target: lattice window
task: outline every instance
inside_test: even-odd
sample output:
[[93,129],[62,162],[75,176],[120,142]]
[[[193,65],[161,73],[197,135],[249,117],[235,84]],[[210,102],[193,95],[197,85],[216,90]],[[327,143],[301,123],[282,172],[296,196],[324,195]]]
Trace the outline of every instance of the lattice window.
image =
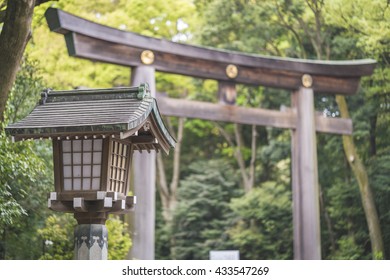
[[109,183],[109,187],[110,191],[121,192],[119,193],[124,193],[126,188],[128,173],[128,159],[130,155],[130,148],[129,144],[119,143],[121,142],[112,141],[112,150],[110,168]]
[[102,151],[103,143],[102,139],[96,139],[86,140],[66,140],[62,141],[63,171],[63,181],[64,191],[95,190],[100,190],[100,183],[102,160]]

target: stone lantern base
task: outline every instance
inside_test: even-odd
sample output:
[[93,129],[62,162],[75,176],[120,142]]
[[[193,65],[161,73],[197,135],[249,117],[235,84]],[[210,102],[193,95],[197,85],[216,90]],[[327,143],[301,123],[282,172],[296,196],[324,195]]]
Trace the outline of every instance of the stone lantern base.
[[74,255],[74,259],[79,260],[107,260],[108,256],[108,234],[106,226],[101,224],[82,224],[76,226],[74,233],[75,240]]

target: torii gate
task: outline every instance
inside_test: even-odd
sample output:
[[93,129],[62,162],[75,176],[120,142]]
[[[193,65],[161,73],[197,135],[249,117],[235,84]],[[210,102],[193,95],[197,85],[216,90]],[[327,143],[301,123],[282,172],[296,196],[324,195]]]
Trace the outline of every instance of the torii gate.
[[[333,61],[318,61],[253,55],[176,43],[170,41],[143,36],[94,23],[57,9],[49,8],[45,14],[50,30],[64,35],[69,55],[86,59],[132,67],[131,83],[135,85],[146,82],[150,84],[151,92],[155,94],[155,71],[179,74],[200,78],[213,79],[219,81],[219,104],[158,97],[159,111],[164,115],[268,126],[292,129],[292,179],[293,201],[294,254],[294,259],[321,259],[320,221],[316,139],[316,132],[352,135],[352,123],[350,119],[324,117],[314,110],[314,92],[349,95],[357,93],[361,76],[371,75],[375,66],[375,60]],[[137,176],[134,183],[136,196],[140,202],[137,206],[134,221],[135,233],[133,237],[133,259],[154,259],[155,174],[155,154],[138,154],[134,154],[135,173],[145,173],[144,177]],[[239,83],[287,89],[292,91],[291,110],[281,111],[238,107],[234,105],[236,93],[235,84]]]

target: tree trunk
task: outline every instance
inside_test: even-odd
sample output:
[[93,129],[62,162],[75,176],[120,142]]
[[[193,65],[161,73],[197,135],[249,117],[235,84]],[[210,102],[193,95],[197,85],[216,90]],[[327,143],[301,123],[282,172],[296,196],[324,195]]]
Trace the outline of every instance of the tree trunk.
[[370,156],[375,156],[377,152],[376,145],[376,136],[377,118],[377,114],[373,115],[375,116],[370,117]]
[[245,193],[248,193],[252,187],[250,185],[250,181],[251,181],[247,173],[243,154],[241,152],[244,147],[242,136],[240,129],[239,124],[235,123],[234,126],[235,140],[236,142],[235,153],[234,153],[241,172]]
[[174,152],[173,173],[171,182],[170,187],[171,196],[170,199],[170,213],[172,213],[176,207],[177,201],[177,191],[179,183],[180,177],[180,162],[181,148],[183,137],[184,128],[185,120],[184,118],[179,118],[178,121],[178,126],[177,141]]
[[256,125],[252,125],[251,147],[251,158],[249,166],[249,190],[253,189],[255,181],[255,168],[257,149],[257,138],[258,136],[257,129]]
[[[370,186],[366,169],[357,152],[355,146],[352,136],[347,135],[343,135],[343,143],[345,155],[358,183],[360,191],[363,206],[368,226],[372,249],[373,259],[384,259],[384,248],[379,220],[372,191]],[[344,96],[338,95],[335,98],[342,118],[350,118],[346,101]]]
[[161,153],[157,153],[157,176],[158,182],[157,184],[158,190],[162,205],[162,214],[163,218],[166,222],[170,220],[170,213],[169,209],[170,209],[169,205],[170,199],[170,193],[168,187],[164,165]]
[[321,184],[319,184],[320,194],[319,200],[320,202],[320,210],[322,211],[325,221],[329,234],[329,240],[331,245],[330,248],[330,249],[333,254],[336,250],[336,245],[335,234],[334,234],[332,222],[328,212],[326,208],[326,206]]
[[15,80],[18,69],[27,43],[31,35],[31,25],[34,7],[35,7],[35,0],[9,0],[7,4],[6,14],[5,15],[3,28],[0,35],[0,121],[4,122],[4,113],[9,93]]
[[258,137],[257,128],[254,124],[252,127],[251,146],[251,159],[249,165],[249,171],[247,171],[247,167],[245,163],[244,157],[241,151],[244,147],[244,142],[242,138],[242,133],[240,129],[240,125],[236,123],[234,125],[234,137],[236,144],[233,142],[232,138],[218,123],[214,122],[214,124],[219,130],[222,135],[228,143],[234,150],[234,156],[236,160],[239,167],[243,183],[243,187],[246,194],[247,193],[252,190],[254,186],[255,172],[256,152],[257,146],[257,135]]
[[[160,152],[157,156],[157,161],[158,187],[160,196],[162,203],[162,212],[165,222],[171,222],[173,213],[177,203],[177,191],[179,183],[180,177],[180,162],[181,146],[183,138],[185,119],[180,117],[178,120],[178,125],[177,142],[174,151],[173,173],[171,181],[168,188],[168,185],[164,165]],[[169,121],[168,124],[171,128],[170,131],[173,132],[172,126],[171,126]]]

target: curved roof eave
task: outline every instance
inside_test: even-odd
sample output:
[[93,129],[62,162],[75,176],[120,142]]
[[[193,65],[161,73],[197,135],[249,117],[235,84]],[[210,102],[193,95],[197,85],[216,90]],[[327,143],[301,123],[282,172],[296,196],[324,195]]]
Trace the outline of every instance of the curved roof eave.
[[15,137],[16,141],[30,138],[71,137],[77,136],[118,134],[122,135],[130,132],[129,137],[152,115],[155,120],[155,124],[157,127],[153,130],[158,132],[160,139],[170,147],[174,147],[175,141],[169,133],[160,115],[155,99],[148,95],[148,85],[141,85],[141,87],[102,89],[91,89],[59,91],[43,91],[41,101],[28,116],[16,123],[10,125],[6,128],[6,132]]

